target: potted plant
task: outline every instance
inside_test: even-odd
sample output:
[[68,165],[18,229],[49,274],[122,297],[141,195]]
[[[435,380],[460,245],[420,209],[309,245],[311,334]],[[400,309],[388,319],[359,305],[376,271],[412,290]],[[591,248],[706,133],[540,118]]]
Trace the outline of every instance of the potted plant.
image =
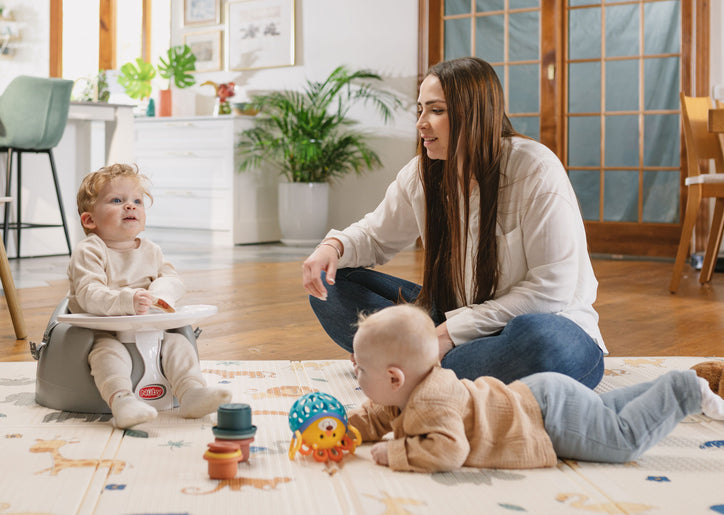
[[107,103],[110,98],[110,92],[106,70],[99,70],[97,75],[90,77],[83,77],[75,80],[74,86],[79,83],[84,84],[82,91],[78,94],[73,96],[72,100],[84,102]]
[[121,66],[118,80],[119,84],[123,87],[127,95],[142,102],[150,96],[152,90],[151,81],[156,76],[156,71],[152,64],[145,62],[142,58],[137,58],[135,63],[129,62]]
[[228,99],[235,96],[235,82],[222,83],[218,83],[208,80],[200,85],[202,86],[209,85],[213,87],[215,91],[215,102],[213,114],[214,116],[223,115],[228,115],[232,113],[232,110]]
[[303,91],[281,90],[251,96],[250,107],[258,111],[253,127],[242,132],[237,145],[241,171],[251,170],[266,162],[278,170],[286,181],[279,183],[279,219],[283,242],[289,244],[307,244],[318,241],[327,231],[328,200],[329,183],[349,173],[361,173],[381,164],[379,157],[367,142],[367,134],[355,128],[358,122],[348,116],[351,107],[357,104],[372,105],[385,122],[390,120],[394,111],[402,104],[395,94],[375,87],[374,82],[383,80],[380,76],[367,70],[351,71],[341,65],[322,81],[307,81]]
[[196,57],[188,45],[178,45],[168,49],[165,60],[163,56],[159,59],[158,70],[161,77],[168,80],[168,88],[159,92],[159,116],[170,116],[172,112],[171,84],[175,85],[179,89],[184,89],[196,84],[196,79],[190,72],[195,71],[195,67]]

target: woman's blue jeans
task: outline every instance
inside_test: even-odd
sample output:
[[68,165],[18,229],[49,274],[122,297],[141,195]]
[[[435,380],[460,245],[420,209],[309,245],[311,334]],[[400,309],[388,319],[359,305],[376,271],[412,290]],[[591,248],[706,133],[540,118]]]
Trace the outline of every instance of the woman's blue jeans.
[[[595,387],[603,377],[604,367],[603,352],[593,339],[575,323],[563,316],[552,314],[527,314],[513,318],[500,333],[476,339],[454,348],[443,357],[442,366],[453,370],[459,378],[474,379],[481,376],[493,376],[507,383],[538,372],[551,371],[562,373],[591,388]],[[327,285],[324,272],[321,277],[328,291],[327,301],[323,301],[310,296],[311,306],[324,329],[334,342],[351,353],[359,313],[369,314],[400,302],[414,302],[422,288],[415,283],[366,268],[346,268],[337,270],[335,285]],[[430,314],[436,324],[445,322],[444,314],[434,312]]]

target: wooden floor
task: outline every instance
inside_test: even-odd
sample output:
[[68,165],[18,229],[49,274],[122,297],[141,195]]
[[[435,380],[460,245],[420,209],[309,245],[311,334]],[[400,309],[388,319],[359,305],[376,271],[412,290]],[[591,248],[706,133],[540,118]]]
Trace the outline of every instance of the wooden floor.
[[[232,268],[209,271],[181,271],[188,289],[184,304],[215,304],[220,312],[199,324],[203,332],[198,340],[201,359],[256,360],[277,360],[343,359],[349,356],[330,341],[315,319],[301,284],[301,262],[269,263],[236,263]],[[710,286],[699,286],[696,273],[687,267],[679,292],[674,296],[667,291],[673,263],[644,261],[594,260],[594,268],[599,281],[598,300],[595,306],[600,316],[600,327],[611,356],[724,356],[724,274],[716,274]],[[27,341],[40,342],[50,314],[67,290],[67,281],[59,280],[46,287],[19,289],[19,295],[29,330],[28,340],[16,340],[4,297],[0,297],[0,361],[32,361]],[[419,282],[421,273],[421,251],[405,251],[379,270]]]

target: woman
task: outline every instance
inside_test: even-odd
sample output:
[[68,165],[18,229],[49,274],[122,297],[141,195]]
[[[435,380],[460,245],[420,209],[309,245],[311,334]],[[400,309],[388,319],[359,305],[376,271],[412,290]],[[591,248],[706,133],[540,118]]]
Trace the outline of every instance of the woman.
[[[505,113],[501,84],[490,64],[471,56],[433,65],[420,87],[417,128],[420,136],[417,155],[400,171],[376,209],[343,231],[332,230],[303,264],[303,283],[313,308],[324,329],[337,344],[350,351],[359,311],[370,312],[403,301],[414,302],[428,309],[436,323],[442,365],[455,371],[458,377],[472,379],[486,374],[507,382],[541,371],[559,371],[592,388],[602,379],[605,348],[598,326],[598,316],[592,306],[598,288],[587,251],[584,228],[577,201],[562,164],[548,148],[515,132]],[[425,259],[422,286],[366,268],[382,264],[419,238],[423,241]]]

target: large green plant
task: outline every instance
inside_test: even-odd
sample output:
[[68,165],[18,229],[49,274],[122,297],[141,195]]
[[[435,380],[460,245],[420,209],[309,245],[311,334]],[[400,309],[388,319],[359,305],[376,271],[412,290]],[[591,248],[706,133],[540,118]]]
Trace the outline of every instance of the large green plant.
[[188,72],[195,71],[195,65],[196,57],[188,45],[178,45],[168,49],[166,59],[160,57],[158,66],[159,74],[164,78],[174,83],[177,88],[181,89],[189,87],[196,83],[195,77]]
[[140,58],[136,58],[136,64],[129,62],[121,66],[118,81],[128,95],[132,98],[142,100],[150,96],[152,90],[151,81],[156,76],[156,71],[152,64],[146,62]]
[[323,81],[307,81],[303,91],[283,90],[252,96],[251,107],[259,111],[255,119],[254,127],[242,132],[237,147],[240,157],[240,171],[249,170],[264,162],[272,163],[289,182],[325,182],[352,172],[358,174],[381,164],[378,154],[367,144],[367,134],[354,128],[358,122],[348,117],[349,109],[356,104],[371,104],[386,122],[392,117],[393,111],[401,105],[401,101],[392,93],[376,88],[373,82],[382,80],[380,76],[365,70],[352,72],[340,65]]

